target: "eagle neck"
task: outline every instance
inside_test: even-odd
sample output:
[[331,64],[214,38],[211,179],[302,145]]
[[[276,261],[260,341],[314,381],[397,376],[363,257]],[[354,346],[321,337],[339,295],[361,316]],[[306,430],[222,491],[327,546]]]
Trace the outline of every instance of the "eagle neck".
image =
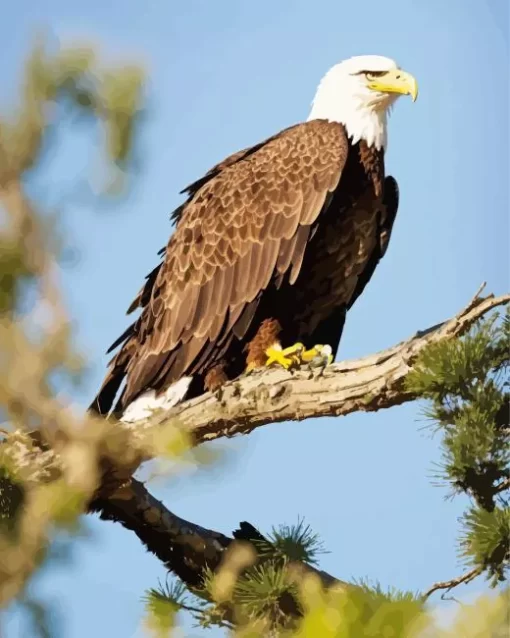
[[321,119],[342,124],[345,128],[350,141],[354,144],[363,141],[379,150],[387,147],[387,125],[388,115],[393,105],[394,97],[389,102],[387,96],[380,100],[371,90],[364,91],[358,87],[350,89],[343,94],[339,90],[334,67],[321,81],[314,98],[308,120]]

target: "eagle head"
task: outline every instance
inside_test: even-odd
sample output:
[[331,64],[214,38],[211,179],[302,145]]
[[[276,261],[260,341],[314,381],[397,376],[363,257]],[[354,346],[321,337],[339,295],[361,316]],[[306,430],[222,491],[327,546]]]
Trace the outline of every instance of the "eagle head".
[[387,145],[387,115],[391,107],[400,95],[410,95],[415,102],[418,94],[416,79],[409,73],[401,69],[394,60],[383,56],[365,55],[350,58],[335,65],[325,75],[319,85],[313,103],[309,119],[325,119],[342,123],[353,143],[364,140],[370,145],[375,145],[378,149]]

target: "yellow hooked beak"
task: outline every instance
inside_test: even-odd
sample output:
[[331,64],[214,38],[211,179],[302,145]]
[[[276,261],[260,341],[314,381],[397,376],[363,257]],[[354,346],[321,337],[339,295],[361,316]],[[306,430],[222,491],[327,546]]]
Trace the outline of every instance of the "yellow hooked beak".
[[416,101],[418,94],[418,87],[416,79],[411,74],[399,69],[388,71],[384,76],[371,79],[368,84],[369,88],[380,92],[393,93],[408,95],[412,97],[413,102]]

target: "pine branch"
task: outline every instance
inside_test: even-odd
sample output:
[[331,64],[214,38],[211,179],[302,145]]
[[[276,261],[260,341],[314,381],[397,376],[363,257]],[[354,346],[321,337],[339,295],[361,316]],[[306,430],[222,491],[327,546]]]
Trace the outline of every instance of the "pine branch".
[[445,593],[456,587],[461,584],[467,584],[473,580],[482,573],[483,570],[478,567],[471,570],[460,576],[447,581],[442,581],[435,583],[423,596],[425,600],[435,592],[439,590],[446,590]]
[[[317,377],[307,370],[300,370],[293,374],[278,370],[247,376],[224,387],[220,396],[208,394],[186,403],[163,415],[159,414],[144,422],[135,424],[100,424],[103,435],[98,462],[103,474],[102,482],[90,504],[90,511],[99,512],[101,518],[118,522],[135,533],[145,546],[188,585],[194,588],[201,585],[205,569],[216,569],[234,539],[247,540],[256,546],[250,524],[244,524],[231,538],[179,518],[153,497],[131,476],[140,464],[151,457],[139,440],[160,433],[165,424],[180,423],[186,431],[192,434],[196,444],[206,440],[248,432],[267,423],[321,416],[345,415],[357,411],[374,411],[414,400],[417,395],[406,388],[405,380],[418,356],[429,344],[448,340],[462,335],[479,319],[491,310],[510,301],[510,294],[495,298],[491,295],[485,298],[476,296],[467,307],[450,320],[419,333],[414,337],[383,352],[357,360],[333,365]],[[6,436],[5,445],[16,445],[16,462],[31,470],[31,483],[49,483],[62,474],[62,460],[59,455],[58,432],[53,433],[54,445],[39,431],[34,431],[27,445],[27,436],[17,432]],[[343,582],[328,574],[301,563],[305,573],[315,572],[326,587]],[[297,607],[292,603],[290,613],[297,613]]]
[[[249,542],[262,562],[266,559],[264,552],[259,552],[259,542],[264,541],[268,546],[271,541],[265,538],[249,523],[243,522],[231,537],[203,527],[181,518],[166,508],[164,504],[151,495],[142,483],[133,478],[106,499],[100,498],[91,503],[89,511],[98,513],[101,519],[120,523],[125,528],[134,532],[148,550],[159,558],[169,570],[175,574],[194,594],[204,596],[203,588],[207,572],[217,572],[221,565],[227,549],[237,542]],[[297,580],[313,573],[317,576],[326,590],[333,585],[358,588],[310,565],[299,561],[291,561],[293,575]],[[285,601],[285,613],[296,618],[301,613],[296,600],[288,597]]]

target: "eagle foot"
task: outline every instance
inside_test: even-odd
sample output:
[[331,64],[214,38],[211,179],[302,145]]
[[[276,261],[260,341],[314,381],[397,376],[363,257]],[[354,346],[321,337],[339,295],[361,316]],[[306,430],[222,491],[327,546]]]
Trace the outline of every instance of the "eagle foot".
[[276,344],[266,349],[265,353],[267,357],[266,366],[267,368],[276,364],[287,370],[293,367],[297,367],[301,365],[301,357],[305,349],[303,343],[297,343],[283,350],[280,345]]
[[280,366],[287,370],[293,368],[298,368],[306,365],[312,368],[325,368],[333,362],[332,349],[330,345],[317,344],[307,350],[303,344],[299,342],[289,347],[284,349],[278,344],[273,345],[265,351],[267,358],[266,367],[270,367],[274,365]]
[[316,344],[310,349],[303,352],[301,356],[302,363],[309,364],[311,368],[321,367],[323,368],[331,364],[333,361],[332,349],[330,345]]

